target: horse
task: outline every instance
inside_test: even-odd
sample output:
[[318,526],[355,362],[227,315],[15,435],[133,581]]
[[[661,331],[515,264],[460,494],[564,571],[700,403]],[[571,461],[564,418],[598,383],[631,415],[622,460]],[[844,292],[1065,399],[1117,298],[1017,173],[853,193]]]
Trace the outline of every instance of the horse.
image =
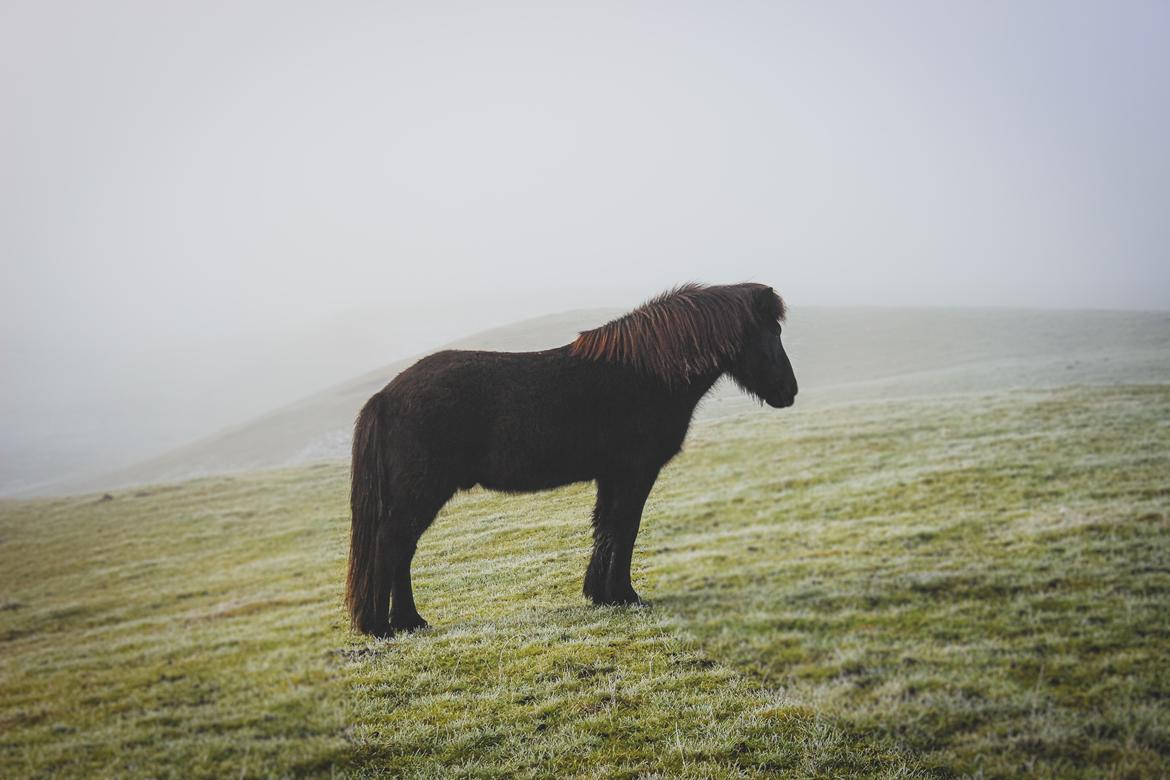
[[745,392],[776,409],[792,406],[798,389],[792,366],[780,340],[786,305],[772,288],[756,282],[712,287],[692,283],[671,289],[605,325],[583,332],[570,344],[533,353],[445,350],[420,359],[368,400],[356,419],[352,449],[350,542],[346,602],[354,631],[383,637],[427,627],[414,602],[410,570],[418,542],[444,504],[458,491],[479,487],[506,492],[536,492],[578,482],[596,481],[597,491],[592,517],[593,545],[582,591],[596,605],[643,605],[631,583],[630,566],[644,505],[661,470],[681,449],[697,404],[725,373]]

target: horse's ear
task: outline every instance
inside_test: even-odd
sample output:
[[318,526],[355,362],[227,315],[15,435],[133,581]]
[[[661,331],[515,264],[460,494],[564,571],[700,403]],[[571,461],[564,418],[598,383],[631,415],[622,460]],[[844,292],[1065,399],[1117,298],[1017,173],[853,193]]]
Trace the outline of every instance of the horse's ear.
[[763,317],[776,320],[784,320],[785,312],[785,307],[782,300],[772,287],[765,285],[759,285],[753,292],[752,300],[753,306]]

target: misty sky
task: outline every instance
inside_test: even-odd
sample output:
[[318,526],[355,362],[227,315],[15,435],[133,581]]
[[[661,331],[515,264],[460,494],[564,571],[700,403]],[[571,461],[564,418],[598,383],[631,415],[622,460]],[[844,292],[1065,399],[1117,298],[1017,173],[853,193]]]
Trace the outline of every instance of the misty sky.
[[11,472],[29,459],[106,458],[111,466],[232,423],[406,354],[492,324],[576,306],[628,306],[679,281],[766,281],[793,305],[842,304],[1167,308],[1170,299],[1170,2],[551,3],[5,2],[0,4],[0,355],[0,467]]

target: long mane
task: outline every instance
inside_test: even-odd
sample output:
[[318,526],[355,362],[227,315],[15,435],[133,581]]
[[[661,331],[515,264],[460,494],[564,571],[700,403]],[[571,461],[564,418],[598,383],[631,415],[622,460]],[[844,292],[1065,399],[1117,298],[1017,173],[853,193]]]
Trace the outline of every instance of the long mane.
[[657,377],[669,384],[683,383],[695,376],[724,367],[739,354],[747,332],[769,320],[783,320],[787,314],[783,300],[767,285],[751,283],[723,286],[711,286],[689,283],[660,294],[628,313],[598,328],[582,332],[569,346],[570,354],[589,359],[621,363]]

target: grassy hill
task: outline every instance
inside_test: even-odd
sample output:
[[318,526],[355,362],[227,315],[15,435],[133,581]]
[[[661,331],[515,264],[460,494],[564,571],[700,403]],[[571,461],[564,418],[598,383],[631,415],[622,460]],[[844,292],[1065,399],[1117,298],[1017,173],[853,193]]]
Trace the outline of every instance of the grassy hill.
[[589,545],[590,485],[523,497],[473,491],[456,497],[422,541],[415,569],[418,606],[435,628],[384,642],[350,636],[340,606],[348,518],[346,466],[335,463],[79,497],[0,503],[0,777],[157,777],[737,777],[802,776],[1164,777],[1170,763],[1170,386],[1144,386],[1042,390],[798,407],[788,414],[757,410],[701,424],[651,496],[635,558],[635,583],[653,609],[594,608],[579,593]]
[[[811,307],[793,310],[784,336],[801,384],[801,406],[849,401],[1083,384],[1150,383],[1170,380],[1170,314],[1163,312],[1058,311]],[[409,358],[379,368],[227,431],[220,432],[147,461],[94,478],[64,480],[49,492],[72,493],[347,458],[354,416],[366,399],[417,358]],[[527,320],[473,335],[449,345],[456,348],[519,351],[541,349],[568,343],[581,330],[591,328],[621,313],[614,310],[579,310]],[[701,420],[744,413],[753,407],[734,387],[719,386],[698,412]]]

